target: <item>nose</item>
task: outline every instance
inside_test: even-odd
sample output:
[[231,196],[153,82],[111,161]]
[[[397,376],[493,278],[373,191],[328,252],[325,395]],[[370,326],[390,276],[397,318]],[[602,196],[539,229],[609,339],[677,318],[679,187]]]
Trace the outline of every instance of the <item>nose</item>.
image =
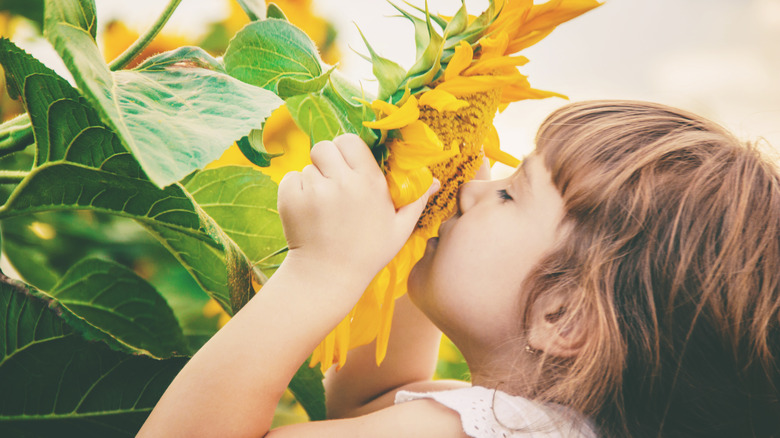
[[458,210],[460,214],[464,213],[478,203],[489,189],[490,181],[472,180],[462,185],[459,190],[458,197]]

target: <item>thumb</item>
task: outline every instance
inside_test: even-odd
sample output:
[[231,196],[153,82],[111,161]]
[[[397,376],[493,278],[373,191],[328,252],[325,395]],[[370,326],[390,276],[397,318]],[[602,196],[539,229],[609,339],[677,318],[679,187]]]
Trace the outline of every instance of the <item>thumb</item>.
[[434,178],[432,184],[425,193],[416,200],[407,205],[404,206],[397,210],[396,217],[398,224],[399,231],[407,234],[403,237],[408,237],[412,229],[421,215],[429,199],[434,193],[438,191],[441,185],[438,179]]

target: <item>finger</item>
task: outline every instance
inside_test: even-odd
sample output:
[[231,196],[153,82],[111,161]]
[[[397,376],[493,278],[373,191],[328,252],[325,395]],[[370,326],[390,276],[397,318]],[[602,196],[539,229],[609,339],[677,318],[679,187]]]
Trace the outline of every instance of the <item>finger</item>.
[[301,185],[302,191],[306,191],[314,188],[324,177],[316,166],[312,164],[308,164],[301,171]]
[[419,198],[411,203],[398,209],[396,215],[399,225],[399,232],[404,234],[404,237],[408,237],[417,221],[423,212],[429,199],[440,187],[440,183],[438,179],[434,179],[433,182],[426,192]]
[[302,192],[302,184],[300,172],[295,171],[291,171],[286,173],[279,184],[277,202],[277,208],[280,212],[285,209],[285,207],[297,201]]
[[337,146],[332,141],[320,141],[312,147],[310,155],[312,162],[323,176],[327,178],[332,178],[346,171],[349,167]]
[[351,168],[356,170],[361,169],[365,169],[378,168],[376,161],[370,149],[364,141],[354,134],[345,134],[336,137],[333,141],[341,153],[345,161]]

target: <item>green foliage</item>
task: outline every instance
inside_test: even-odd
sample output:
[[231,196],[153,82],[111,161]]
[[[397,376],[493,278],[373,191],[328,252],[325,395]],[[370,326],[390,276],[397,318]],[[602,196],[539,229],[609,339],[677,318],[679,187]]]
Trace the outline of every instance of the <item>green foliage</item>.
[[[99,54],[94,39],[96,24],[94,3],[88,0],[46,1],[45,32],[75,79],[77,89],[5,38],[0,39],[0,62],[6,72],[9,94],[21,99],[29,115],[1,126],[0,183],[2,250],[27,284],[0,276],[0,314],[6,315],[0,327],[0,436],[133,436],[174,376],[192,354],[216,331],[216,321],[203,315],[203,307],[211,297],[232,314],[251,298],[253,282],[263,283],[281,262],[286,244],[276,208],[276,184],[255,169],[234,166],[199,171],[236,139],[254,139],[253,150],[262,154],[262,127],[265,118],[287,98],[303,97],[298,111],[308,114],[325,107],[327,121],[338,120],[340,132],[346,132],[345,115],[324,97],[333,69],[324,72],[308,37],[285,21],[272,19],[266,25],[275,26],[274,37],[296,37],[309,56],[305,69],[274,82],[272,92],[228,74],[243,71],[232,64],[225,65],[198,47],[185,47],[151,57],[134,70],[111,72]],[[289,386],[312,419],[324,419],[324,394],[321,370],[302,366]],[[239,62],[261,65],[264,60],[237,58]],[[256,11],[257,3],[244,1],[242,5]],[[275,40],[280,52],[288,42]]]
[[100,259],[91,258],[81,260],[69,270],[50,291],[50,295],[57,299],[63,310],[62,314],[74,327],[77,323],[69,315],[95,327],[96,331],[102,331],[110,336],[102,338],[110,344],[115,340],[122,344],[129,353],[138,354],[146,354],[154,358],[167,358],[188,353],[181,328],[175,318],[172,310],[158,292],[148,283],[133,272],[118,264]]
[[115,350],[103,342],[90,342],[89,339],[101,339],[105,335],[90,324],[71,325],[62,315],[65,310],[57,299],[0,275],[0,310],[5,316],[4,324],[0,325],[0,391],[3,395],[3,401],[0,405],[0,436],[81,436],[85,437],[134,436],[168,385],[186,362],[186,358],[159,360]]
[[343,115],[331,102],[327,97],[317,93],[309,93],[292,97],[287,100],[287,105],[293,118],[303,131],[308,134],[313,143],[324,140],[330,140],[337,136],[348,132],[352,132],[351,126]]
[[285,20],[270,18],[265,20],[251,23],[236,34],[226,51],[224,57],[226,71],[232,76],[244,82],[276,92],[279,81],[283,78],[293,78],[304,81],[321,76],[322,70],[316,47],[306,34]]
[[[94,21],[94,5],[90,11],[88,0],[65,2],[48,0],[45,9],[45,19],[47,35],[73,75],[77,85],[100,115],[102,120],[114,131],[128,150],[133,152],[135,157],[150,180],[160,187],[167,186],[219,157],[227,144],[243,136],[251,129],[261,127],[263,120],[283,102],[274,95],[256,87],[251,87],[223,73],[200,66],[192,67],[183,59],[162,69],[111,72],[103,61],[91,32]],[[196,91],[199,95],[197,99],[190,98]],[[78,13],[70,11],[78,8]]]

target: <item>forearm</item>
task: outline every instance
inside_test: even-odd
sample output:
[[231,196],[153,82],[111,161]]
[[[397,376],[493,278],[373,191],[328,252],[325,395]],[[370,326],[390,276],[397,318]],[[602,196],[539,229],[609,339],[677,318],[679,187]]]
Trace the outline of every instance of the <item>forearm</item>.
[[328,406],[328,415],[332,418],[341,418],[366,413],[363,407],[368,403],[389,391],[407,384],[431,379],[435,370],[441,333],[405,295],[397,300],[392,325],[387,354],[380,367],[376,367],[375,354],[375,342],[350,351],[346,365],[339,371],[332,369],[328,374],[325,382]]
[[194,356],[172,383],[152,413],[141,431],[141,435],[160,436],[261,436],[268,431],[278,400],[297,369],[317,344],[348,312],[354,303],[345,302],[342,288],[355,289],[357,297],[367,281],[329,269],[319,269],[287,260],[256,296]]

